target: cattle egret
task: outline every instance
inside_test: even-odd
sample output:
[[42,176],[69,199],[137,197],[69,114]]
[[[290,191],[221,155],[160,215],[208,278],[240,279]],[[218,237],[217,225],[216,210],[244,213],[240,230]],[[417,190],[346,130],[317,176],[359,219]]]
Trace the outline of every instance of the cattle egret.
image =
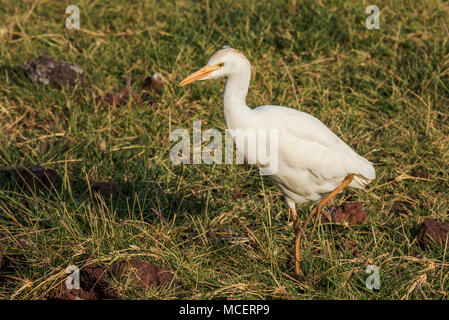
[[[239,129],[244,130],[251,129],[278,130],[277,171],[269,175],[273,182],[282,192],[288,205],[293,221],[295,232],[295,273],[300,276],[300,249],[301,235],[313,217],[316,217],[310,234],[311,238],[321,217],[323,207],[337,194],[346,187],[362,189],[375,178],[375,170],[371,162],[360,156],[347,145],[318,119],[304,112],[282,106],[266,105],[252,109],[247,106],[246,101],[251,75],[251,64],[241,51],[231,48],[227,48],[219,51],[212,56],[204,67],[190,75],[181,82],[179,86],[184,86],[198,80],[206,80],[227,77],[223,98],[224,117],[228,129]],[[307,218],[302,227],[299,224],[295,204],[310,201],[318,202]],[[246,152],[245,159],[252,156]],[[245,147],[236,145],[238,150]]]

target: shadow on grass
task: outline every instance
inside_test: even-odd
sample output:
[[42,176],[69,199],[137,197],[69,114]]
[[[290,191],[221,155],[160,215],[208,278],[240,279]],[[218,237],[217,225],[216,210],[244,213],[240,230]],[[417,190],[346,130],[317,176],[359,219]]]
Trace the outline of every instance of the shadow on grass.
[[123,219],[142,216],[146,222],[151,223],[158,220],[166,224],[168,220],[176,214],[178,218],[183,215],[197,216],[206,210],[206,206],[210,210],[217,209],[211,203],[207,204],[207,194],[195,196],[188,190],[180,190],[174,193],[168,192],[155,183],[152,184],[138,179],[124,183],[102,182],[115,188],[114,192],[95,189],[96,182],[70,177],[69,182],[69,188],[61,173],[57,185],[44,186],[21,184],[18,171],[24,168],[19,167],[9,167],[0,169],[0,189],[11,195],[10,199],[15,198],[16,202],[28,206],[32,206],[27,199],[36,198],[41,200],[54,202],[54,206],[58,206],[57,201],[72,202],[71,206],[80,207],[86,202],[97,203],[101,201],[108,207],[116,211],[117,218]]

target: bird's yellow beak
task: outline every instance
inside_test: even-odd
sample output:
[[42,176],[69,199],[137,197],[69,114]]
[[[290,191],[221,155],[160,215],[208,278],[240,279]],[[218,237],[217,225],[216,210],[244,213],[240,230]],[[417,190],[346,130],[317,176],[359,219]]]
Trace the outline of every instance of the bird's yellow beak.
[[179,86],[184,86],[188,84],[192,83],[207,76],[208,75],[212,72],[217,70],[221,68],[217,66],[209,66],[207,65],[195,72],[190,75],[180,82]]

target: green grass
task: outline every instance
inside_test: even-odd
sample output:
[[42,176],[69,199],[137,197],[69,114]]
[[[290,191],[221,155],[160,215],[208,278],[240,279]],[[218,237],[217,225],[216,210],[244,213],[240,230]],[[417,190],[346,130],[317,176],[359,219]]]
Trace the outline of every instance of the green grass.
[[[120,1],[77,1],[81,11],[81,31],[65,30],[65,3],[53,0],[36,2],[26,0],[2,3],[0,16],[0,167],[40,164],[58,170],[64,181],[53,190],[33,192],[20,190],[7,170],[0,173],[0,240],[14,266],[0,283],[1,299],[39,299],[64,278],[64,269],[70,264],[82,266],[89,257],[107,264],[119,258],[136,257],[169,268],[183,287],[180,291],[158,289],[137,293],[126,290],[125,284],[117,283],[122,298],[191,299],[231,298],[236,299],[446,299],[449,286],[446,248],[422,249],[416,243],[417,228],[425,216],[448,221],[449,155],[449,5],[442,1],[376,1],[381,11],[380,31],[365,28],[367,1]],[[244,165],[171,165],[169,133],[176,128],[192,128],[192,120],[202,120],[202,127],[225,129],[221,105],[223,81],[202,83],[183,88],[176,86],[185,76],[202,66],[212,54],[226,44],[242,50],[252,63],[254,72],[248,99],[249,106],[276,104],[296,108],[316,116],[358,152],[375,163],[377,177],[367,192],[348,190],[333,202],[339,204],[349,199],[362,202],[368,215],[366,224],[337,231],[324,225],[304,249],[303,276],[299,281],[294,277],[293,230],[283,197],[267,178],[261,178],[256,168]],[[30,82],[16,67],[23,61],[45,54],[75,63],[84,70],[92,89],[61,91]],[[134,91],[139,92],[144,76],[160,71],[168,81],[157,102],[104,109],[95,104],[94,96],[124,87],[125,74],[132,74]],[[87,182],[110,181],[123,185],[123,197],[105,202],[87,193]],[[374,292],[365,288],[365,267],[371,263],[380,267],[381,289]],[[344,244],[354,240],[361,254],[356,258]],[[305,219],[311,204],[298,207],[301,219]],[[30,209],[20,204],[20,199],[30,199]],[[34,245],[21,247],[16,244],[24,239]],[[426,172],[430,178],[415,177],[417,171]],[[212,230],[217,238],[207,239]],[[129,35],[119,35],[129,29]]]

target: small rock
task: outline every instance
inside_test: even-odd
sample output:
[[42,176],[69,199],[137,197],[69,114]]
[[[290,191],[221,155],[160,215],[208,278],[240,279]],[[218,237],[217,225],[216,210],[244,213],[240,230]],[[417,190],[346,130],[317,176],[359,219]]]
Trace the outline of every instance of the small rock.
[[25,70],[30,78],[34,81],[49,85],[54,88],[71,87],[75,86],[78,83],[84,83],[84,71],[78,66],[65,61],[58,61],[51,57],[41,56],[36,59],[32,59],[22,64],[21,68]]
[[144,88],[149,90],[153,90],[158,93],[161,93],[165,84],[165,78],[159,73],[155,73],[151,76],[149,76],[144,79],[144,83],[143,86]]
[[41,165],[37,165],[28,169],[24,169],[18,170],[17,175],[17,182],[22,188],[27,187],[39,189],[45,188],[50,189],[58,184],[59,180],[59,175],[55,170],[51,169],[44,169]]
[[[366,212],[362,208],[362,204],[359,202],[351,202],[349,203],[345,203],[341,205],[333,207],[330,209],[331,222],[338,223],[347,223],[353,225],[362,224],[366,219]],[[324,221],[328,220],[326,216],[327,215],[323,215],[323,219]]]
[[449,228],[449,223],[445,222],[441,222],[436,220],[432,218],[426,218],[420,226],[417,238],[417,242],[422,246],[432,247],[435,244],[444,246],[446,244],[446,240],[448,236]]
[[112,196],[113,198],[117,197],[120,193],[121,191],[121,187],[117,184],[112,183],[108,182],[96,182],[91,185],[91,190],[98,193],[104,197],[108,197]]

